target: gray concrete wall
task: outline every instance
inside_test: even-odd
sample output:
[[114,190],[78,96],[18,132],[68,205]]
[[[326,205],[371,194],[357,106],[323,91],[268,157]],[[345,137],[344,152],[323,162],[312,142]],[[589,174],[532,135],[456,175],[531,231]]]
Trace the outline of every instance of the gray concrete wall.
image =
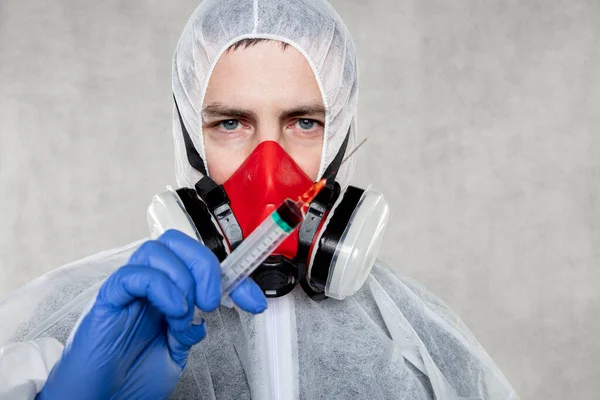
[[[599,359],[600,205],[600,4],[597,0],[547,1],[337,0],[333,2],[354,35],[360,55],[361,81],[359,128],[370,142],[360,153],[356,184],[371,183],[387,195],[393,212],[381,256],[405,274],[417,279],[448,303],[469,326],[524,399],[559,399],[596,398],[598,389]],[[170,60],[178,35],[198,1],[82,1],[0,0],[0,296],[66,262],[146,236],[145,209],[152,195],[175,181],[171,137]]]

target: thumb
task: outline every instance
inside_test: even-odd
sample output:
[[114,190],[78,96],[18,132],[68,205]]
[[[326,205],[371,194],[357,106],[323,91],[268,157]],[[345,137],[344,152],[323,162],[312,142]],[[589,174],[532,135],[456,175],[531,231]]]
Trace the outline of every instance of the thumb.
[[196,307],[194,311],[194,317],[189,327],[183,331],[179,330],[174,330],[169,327],[167,335],[167,339],[171,357],[182,369],[185,367],[190,348],[204,339],[207,333],[206,324],[203,318],[202,318],[200,310]]

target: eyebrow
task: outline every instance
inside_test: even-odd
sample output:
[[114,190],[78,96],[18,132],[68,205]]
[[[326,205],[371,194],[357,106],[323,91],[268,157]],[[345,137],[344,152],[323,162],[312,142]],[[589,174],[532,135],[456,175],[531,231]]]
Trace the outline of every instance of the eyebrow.
[[[244,119],[258,119],[256,113],[250,110],[241,109],[229,107],[218,103],[214,103],[203,108],[202,115],[203,118],[208,117],[224,117]],[[279,118],[285,119],[309,115],[321,114],[321,115],[325,116],[327,110],[320,104],[316,103],[316,104],[303,105],[287,110],[280,111]]]

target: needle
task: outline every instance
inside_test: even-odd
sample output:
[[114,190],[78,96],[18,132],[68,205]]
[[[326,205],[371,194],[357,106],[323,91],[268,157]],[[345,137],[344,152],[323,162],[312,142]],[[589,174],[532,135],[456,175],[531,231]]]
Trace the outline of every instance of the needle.
[[[323,178],[317,182],[310,187],[306,192],[299,196],[298,200],[296,204],[300,207],[304,208],[308,207],[310,203],[326,185],[328,178]],[[367,141],[366,137],[362,142],[355,147],[344,159],[340,164],[337,170],[330,174],[332,176],[336,174],[339,169],[345,162],[349,160],[352,155]]]
[[334,171],[329,174],[329,176],[335,176],[343,164],[347,162],[356,151],[366,142],[368,138],[366,138],[354,148],[343,160],[340,164],[340,166]]

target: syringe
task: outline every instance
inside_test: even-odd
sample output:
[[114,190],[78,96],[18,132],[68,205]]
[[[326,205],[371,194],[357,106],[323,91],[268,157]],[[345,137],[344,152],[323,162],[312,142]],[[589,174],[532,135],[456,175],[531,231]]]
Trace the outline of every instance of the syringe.
[[225,260],[221,264],[222,291],[223,295],[221,303],[228,306],[232,304],[229,294],[245,279],[265,261],[271,254],[300,224],[304,220],[306,210],[312,201],[326,184],[326,177],[314,184],[302,195],[295,201],[288,198],[259,225]]

